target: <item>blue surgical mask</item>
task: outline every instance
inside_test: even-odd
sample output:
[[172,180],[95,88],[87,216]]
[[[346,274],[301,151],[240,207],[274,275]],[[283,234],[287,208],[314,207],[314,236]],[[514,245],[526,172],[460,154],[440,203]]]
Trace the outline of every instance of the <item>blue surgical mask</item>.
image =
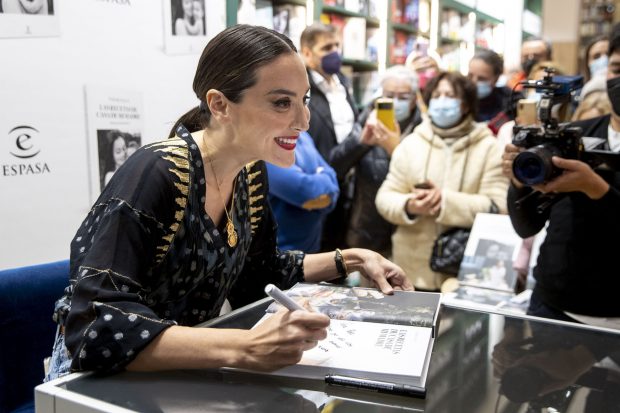
[[487,97],[492,93],[493,89],[493,85],[489,82],[480,81],[476,83],[477,89],[477,95],[479,99],[483,99]]
[[603,74],[606,74],[607,70],[608,62],[608,57],[607,55],[603,55],[598,58],[594,60],[589,64],[589,68],[591,76],[592,77]]
[[321,58],[321,67],[324,72],[331,75],[338,73],[341,67],[342,63],[342,58],[339,52],[335,51],[334,52],[327,54]]
[[456,98],[442,97],[438,98],[431,98],[428,109],[428,113],[433,123],[438,127],[446,129],[456,125],[460,120],[462,116],[461,111],[461,100]]
[[400,99],[396,98],[393,100],[394,110],[395,116],[398,121],[401,122],[408,118],[410,114],[410,100],[406,99]]

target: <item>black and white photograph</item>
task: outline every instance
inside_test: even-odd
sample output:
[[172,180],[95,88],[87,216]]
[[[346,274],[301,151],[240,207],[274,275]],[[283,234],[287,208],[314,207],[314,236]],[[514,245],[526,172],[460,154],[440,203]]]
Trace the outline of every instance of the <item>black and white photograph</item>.
[[54,7],[53,0],[0,0],[0,13],[15,14],[44,15],[54,15]]
[[59,25],[56,10],[56,4],[59,0],[0,0],[0,38],[23,37],[35,37],[60,36]]
[[514,288],[515,276],[516,275],[512,267],[512,258],[515,251],[515,245],[503,243],[492,239],[484,239],[482,238],[478,240],[475,252],[473,256],[465,256],[462,262],[459,277],[462,283],[468,285],[472,285],[500,290],[510,291]]
[[205,13],[205,4],[204,0],[170,0],[171,4],[171,22],[172,34],[175,36],[206,36]]
[[200,54],[210,39],[226,27],[226,2],[218,0],[163,0],[164,48],[166,53],[171,55],[192,54]]
[[87,142],[89,154],[90,194],[93,202],[129,157],[141,146],[145,143],[142,139],[144,135],[143,96],[140,92],[99,85],[87,85],[86,90],[88,136]]
[[97,133],[99,168],[100,191],[109,183],[114,174],[125,162],[141,145],[141,137],[139,133],[124,132],[116,129],[111,130],[107,129],[99,129]]

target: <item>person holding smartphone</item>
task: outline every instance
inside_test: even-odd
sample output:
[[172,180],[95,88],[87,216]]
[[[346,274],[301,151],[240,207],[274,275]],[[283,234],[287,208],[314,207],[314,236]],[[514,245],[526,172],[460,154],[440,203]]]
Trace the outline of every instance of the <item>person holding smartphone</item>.
[[486,125],[474,122],[477,109],[476,85],[458,72],[442,72],[428,84],[424,98],[427,105],[429,118],[421,123],[393,152],[388,175],[376,195],[376,205],[379,212],[386,220],[396,226],[392,241],[392,259],[404,268],[417,290],[439,290],[442,283],[451,275],[434,272],[429,265],[434,241],[439,234],[453,227],[471,228],[477,212],[505,212],[508,181],[501,173],[501,150],[491,132]]
[[377,211],[374,200],[379,187],[387,175],[391,155],[401,139],[411,133],[422,120],[420,112],[416,104],[416,93],[418,89],[417,76],[413,70],[398,64],[386,70],[381,78],[382,96],[367,107],[360,117],[359,125],[363,127],[360,137],[351,136],[331,151],[330,162],[341,180],[355,167],[355,184],[348,228],[346,234],[347,245],[363,248],[368,248],[387,256],[391,253],[391,237],[393,230],[393,225],[385,220]]

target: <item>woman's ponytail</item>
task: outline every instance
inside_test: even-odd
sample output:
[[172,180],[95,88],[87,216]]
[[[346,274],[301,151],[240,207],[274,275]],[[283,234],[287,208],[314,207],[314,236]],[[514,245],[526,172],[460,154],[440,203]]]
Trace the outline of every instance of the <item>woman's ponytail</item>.
[[194,132],[203,129],[208,123],[208,113],[204,111],[198,106],[191,109],[183,115],[176,121],[169,134],[168,138],[172,138],[176,135],[176,131],[179,125],[184,125],[190,132]]

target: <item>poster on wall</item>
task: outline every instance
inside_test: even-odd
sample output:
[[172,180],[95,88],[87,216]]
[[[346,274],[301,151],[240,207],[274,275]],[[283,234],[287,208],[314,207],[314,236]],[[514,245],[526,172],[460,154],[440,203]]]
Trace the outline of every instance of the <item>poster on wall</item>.
[[196,54],[201,53],[208,41],[221,31],[226,28],[226,2],[219,0],[163,0],[164,40],[166,54]]
[[123,90],[116,90],[99,86],[89,85],[86,89],[86,97],[88,137],[89,170],[91,203],[93,203],[115,173],[124,163],[142,144],[142,137],[144,129],[144,123],[142,94],[139,92]]
[[0,38],[42,37],[55,36],[60,36],[60,30],[57,13],[57,6],[58,0],[0,0]]

